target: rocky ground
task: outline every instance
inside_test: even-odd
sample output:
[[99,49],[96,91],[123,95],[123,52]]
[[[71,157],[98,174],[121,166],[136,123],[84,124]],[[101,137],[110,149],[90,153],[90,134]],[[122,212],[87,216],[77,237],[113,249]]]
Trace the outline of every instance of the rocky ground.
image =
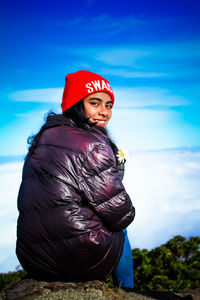
[[181,299],[188,300],[200,300],[200,288],[192,291],[186,291],[182,293],[161,292],[143,293],[136,292],[132,289],[110,288],[107,287],[104,282],[98,281],[89,281],[84,283],[62,282],[42,282],[31,279],[27,279],[16,282],[3,290],[0,294],[0,300],[17,300],[15,299],[30,300],[40,299],[59,300],[65,299],[74,300],[94,300],[98,299],[107,300],[118,300],[122,299],[127,300],[148,300],[152,299],[175,300]]

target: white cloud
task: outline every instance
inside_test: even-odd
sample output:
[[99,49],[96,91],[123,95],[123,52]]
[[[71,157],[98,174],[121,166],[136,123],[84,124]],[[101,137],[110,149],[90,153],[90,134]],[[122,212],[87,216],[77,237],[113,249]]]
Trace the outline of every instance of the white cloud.
[[[189,100],[169,90],[155,87],[129,87],[113,86],[115,97],[115,104],[113,108],[113,115],[109,127],[114,138],[122,147],[128,147],[140,149],[157,149],[169,147],[186,146],[192,146],[197,145],[199,134],[199,129],[191,125],[185,120],[180,108],[176,108],[176,106],[185,106],[190,104]],[[27,137],[37,133],[44,122],[44,115],[50,110],[61,114],[60,100],[52,99],[57,102],[45,103],[46,111],[38,109],[27,113],[16,114],[17,119],[5,127],[1,134],[4,141],[1,150],[2,155],[16,154],[16,149],[18,154],[25,154],[27,150],[27,145],[26,143]],[[15,100],[20,99],[24,101],[31,101],[33,96],[38,101],[45,101],[52,98],[51,90],[45,89],[45,93],[46,97],[40,97],[44,94],[42,89],[40,90],[29,90],[16,93],[16,97],[13,96]],[[44,109],[44,103],[40,106]],[[54,89],[60,91],[63,89]]]
[[1,249],[0,254],[0,268],[1,272],[13,271],[19,263],[17,259],[15,254],[16,232],[16,226],[18,213],[17,208],[17,198],[19,186],[20,186],[23,162],[18,162],[14,163],[8,163],[0,165],[0,174],[1,178],[0,185],[0,237],[1,235],[0,244]]
[[[188,41],[176,43],[167,43],[160,45],[153,45],[149,44],[143,45],[130,45],[126,47],[121,47],[109,48],[100,50],[96,49],[93,49],[93,56],[98,60],[111,66],[116,66],[139,67],[138,60],[142,61],[144,58],[147,66],[149,62],[150,64],[157,61],[159,62],[166,63],[166,60],[173,59],[179,60],[193,58],[200,58],[199,50],[200,44],[200,40]],[[85,50],[83,53],[87,54]],[[90,54],[92,51],[90,48]]]
[[145,107],[141,108],[133,109],[129,109],[128,107],[126,108],[113,109],[113,113],[112,118],[109,125],[109,129],[113,138],[117,143],[119,147],[132,149],[133,148],[138,150],[145,149],[162,149],[168,147],[176,147],[181,144],[182,146],[184,143],[187,139],[188,144],[193,142],[189,138],[185,136],[184,130],[177,131],[176,126],[177,122],[181,120],[181,117],[178,112],[168,109],[145,109]]
[[[0,185],[0,208],[0,215],[1,217],[7,215],[7,217],[10,217],[15,215],[17,211],[17,203],[16,205],[17,197],[17,191],[21,180],[22,166],[22,162],[15,162],[17,163],[12,163],[0,164],[0,174],[1,178]],[[0,239],[0,244],[5,241],[1,240]]]
[[[117,86],[113,87],[116,100],[116,105],[124,107],[132,107],[153,106],[157,105],[162,106],[167,106],[188,105],[189,101],[183,97],[175,94],[172,94],[169,90],[155,87],[123,87]],[[14,101],[31,102],[37,102],[44,103],[42,102],[55,103],[59,106],[62,98],[63,88],[52,88],[50,89],[42,89],[28,90],[18,91],[10,94],[9,98]]]
[[153,72],[148,72],[130,71],[122,69],[101,69],[102,73],[106,75],[111,75],[118,76],[126,78],[147,78],[162,77],[167,75],[163,73]]
[[[180,42],[167,43],[154,46],[155,45],[148,45],[144,48],[152,54],[151,58],[152,57],[155,58],[172,59],[176,59],[177,61],[181,59],[186,59],[188,60],[190,58],[195,59],[200,57],[200,51],[199,53],[200,44],[200,40],[195,39],[197,40],[191,40]],[[143,47],[140,48],[143,49]]]
[[[197,137],[200,132],[187,124],[179,111],[170,107],[172,107],[191,104],[187,99],[174,93],[169,90],[155,87],[122,87],[118,86],[113,87],[115,96],[115,104],[113,110],[113,116],[109,124],[113,136],[122,147],[135,147],[138,149],[156,149],[165,148],[169,146],[186,145],[196,145]],[[2,136],[4,143],[1,149],[1,153],[9,154],[15,154],[16,148],[20,150],[24,149],[22,153],[26,153],[27,146],[26,141],[27,137],[38,132],[39,128],[44,124],[44,116],[49,109],[59,113],[61,112],[60,102],[55,97],[56,102],[50,104],[46,104],[47,108],[46,111],[35,110],[24,114],[17,114],[17,121],[7,126],[4,136]],[[24,91],[11,95],[15,100],[20,99],[24,101],[31,101],[32,97],[39,101],[45,101],[52,98],[51,90],[45,89],[45,97],[43,97],[44,91],[42,90],[30,90]],[[17,138],[17,146],[13,147],[9,146],[15,143]],[[14,137],[10,135],[10,131],[14,133]],[[59,92],[62,89],[54,89]],[[13,127],[16,130],[13,132]]]
[[199,166],[200,164],[200,152],[196,153],[191,151],[186,150],[184,151],[171,151],[140,153],[133,153],[131,160],[127,163],[124,183],[131,197],[136,208],[136,216],[135,221],[129,226],[129,236],[131,241],[132,247],[148,248],[152,248],[166,242],[169,239],[178,234],[188,237],[188,236],[200,234],[199,224],[200,212],[200,192],[199,188],[200,172]]
[[[187,237],[193,235],[200,235],[199,223],[200,213],[200,192],[199,188],[200,170],[200,151],[187,150],[147,152],[138,152],[132,151],[131,156],[127,162],[124,183],[128,193],[131,197],[136,208],[136,217],[133,223],[129,226],[128,231],[132,247],[147,248],[151,248],[164,243],[175,235],[180,234]],[[0,259],[1,272],[7,272],[15,269],[18,263],[15,253],[16,229],[16,222],[18,214],[16,206],[17,196],[21,178],[22,162],[15,163],[0,165],[0,173],[1,177],[0,188],[0,210],[1,214],[0,223],[0,234],[1,238],[0,243],[1,250]]]
[[145,56],[149,55],[149,52],[141,50],[137,50],[124,48],[117,48],[119,49],[104,50],[106,51],[97,52],[95,56],[96,59],[109,65],[116,66],[122,65],[125,66],[132,66],[132,67],[136,66],[136,60],[137,60]]
[[116,100],[116,104],[114,105],[121,107],[133,107],[156,106],[171,107],[181,105],[188,105],[190,102],[185,98],[181,96],[174,94],[171,93],[170,90],[156,87],[133,87],[135,88],[129,87],[125,87],[115,86],[117,87],[113,87]]
[[10,271],[15,271],[16,269],[20,264],[16,256],[15,254],[14,256],[15,250],[15,241],[13,244],[3,248],[1,248],[0,261],[0,272],[2,273],[6,273]]
[[12,101],[39,102],[43,102],[52,103],[50,102],[56,103],[60,103],[62,98],[63,88],[49,88],[47,89],[39,89],[27,90],[19,91],[12,93],[9,95],[9,99],[14,100]]

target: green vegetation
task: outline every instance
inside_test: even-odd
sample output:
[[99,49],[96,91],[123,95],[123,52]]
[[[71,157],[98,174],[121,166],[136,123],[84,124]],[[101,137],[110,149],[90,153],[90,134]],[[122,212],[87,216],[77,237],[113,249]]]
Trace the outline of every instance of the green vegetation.
[[150,251],[143,249],[145,250],[133,249],[133,253],[135,288],[136,290],[145,291],[172,291],[179,292],[186,288],[196,288],[200,286],[200,237],[190,237],[189,240],[179,235],[174,237],[165,244]]
[[[200,237],[190,237],[189,240],[181,236],[176,236],[165,244],[149,251],[146,249],[141,250],[137,248],[132,251],[133,255],[134,269],[134,289],[140,291],[170,291],[179,292],[186,288],[194,289],[195,288],[200,287]],[[6,274],[0,274],[0,290],[10,284],[18,280],[22,279],[26,276],[26,272],[22,270],[18,270],[15,272],[10,272]],[[112,276],[107,279],[106,283],[109,287],[113,286]]]
[[11,284],[11,283],[15,283],[14,282],[22,279],[26,276],[26,272],[23,270],[19,270],[18,267],[17,267],[15,272],[11,272],[4,274],[6,273],[0,273],[0,291],[4,288]]
[[[150,251],[146,249],[141,250],[137,248],[132,251],[133,255],[134,283],[134,289],[138,291],[170,291],[179,292],[186,288],[195,288],[200,287],[200,237],[192,237],[188,240],[181,236],[176,236],[165,244]],[[107,286],[113,286],[111,275],[107,281]]]

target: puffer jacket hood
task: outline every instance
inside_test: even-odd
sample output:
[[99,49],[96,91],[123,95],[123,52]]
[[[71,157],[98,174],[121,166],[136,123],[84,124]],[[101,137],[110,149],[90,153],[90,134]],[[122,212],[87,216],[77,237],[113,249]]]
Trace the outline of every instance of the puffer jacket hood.
[[46,129],[41,136],[36,148],[32,154],[27,156],[24,166],[22,180],[18,197],[18,205],[19,215],[17,229],[17,243],[16,252],[19,260],[23,267],[33,278],[47,280],[92,280],[96,279],[103,280],[114,270],[120,258],[123,249],[124,237],[123,229],[133,221],[135,212],[130,199],[125,190],[116,167],[115,157],[109,143],[106,138],[99,134],[89,132],[84,129],[77,128],[75,124],[61,115],[48,118]]

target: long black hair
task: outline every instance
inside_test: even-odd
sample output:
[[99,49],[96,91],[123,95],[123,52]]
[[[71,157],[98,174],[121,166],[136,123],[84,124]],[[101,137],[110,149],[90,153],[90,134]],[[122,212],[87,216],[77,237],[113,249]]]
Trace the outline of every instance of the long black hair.
[[117,146],[115,144],[109,136],[108,132],[107,131],[104,127],[98,126],[94,123],[89,122],[89,119],[86,114],[84,104],[82,99],[70,108],[65,111],[62,115],[54,114],[56,113],[50,112],[48,113],[46,118],[46,122],[41,128],[37,134],[29,137],[27,141],[28,144],[30,145],[28,155],[31,155],[34,151],[38,143],[40,137],[44,131],[48,128],[68,124],[66,120],[70,120],[75,125],[80,128],[82,128],[90,132],[98,133],[99,134],[103,136],[108,140],[115,155],[117,154],[118,150]]

